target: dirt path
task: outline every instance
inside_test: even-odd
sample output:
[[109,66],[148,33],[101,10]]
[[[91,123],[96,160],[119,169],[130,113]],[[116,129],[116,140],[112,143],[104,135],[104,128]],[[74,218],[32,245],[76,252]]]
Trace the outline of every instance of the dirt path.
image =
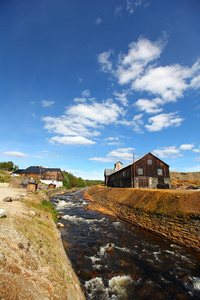
[[[49,213],[41,209],[41,199],[44,199],[39,195],[32,194],[27,194],[26,190],[13,188],[7,184],[0,184],[0,209],[5,209],[7,217],[0,219],[0,299],[9,300],[41,300],[56,299],[81,300],[85,299],[80,287],[79,282],[63,249],[61,237]],[[3,199],[8,196],[12,196],[13,202],[4,202]],[[26,195],[20,199],[15,200],[21,194]]]

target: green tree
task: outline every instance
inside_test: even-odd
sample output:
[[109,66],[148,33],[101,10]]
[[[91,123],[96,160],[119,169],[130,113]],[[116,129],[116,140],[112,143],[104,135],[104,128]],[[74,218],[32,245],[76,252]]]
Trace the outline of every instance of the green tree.
[[77,187],[85,187],[86,185],[86,184],[85,180],[80,177],[78,177],[77,180]]
[[62,172],[63,178],[63,185],[65,188],[69,188],[69,180],[68,173],[64,171]]
[[68,173],[69,181],[69,187],[76,187],[77,185],[77,177],[70,173]]

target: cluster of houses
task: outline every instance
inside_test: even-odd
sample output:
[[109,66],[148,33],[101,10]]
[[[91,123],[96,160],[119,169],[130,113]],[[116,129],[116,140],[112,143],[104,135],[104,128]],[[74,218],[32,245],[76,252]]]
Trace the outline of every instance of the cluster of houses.
[[[147,154],[139,158],[124,166],[119,160],[114,166],[114,169],[105,169],[104,173],[105,181],[105,185],[111,187],[118,187],[122,188],[126,187],[139,188],[149,188],[153,189],[158,188],[171,188],[171,183],[169,169],[169,165],[164,162],[151,153],[147,153]],[[47,168],[40,166],[31,166],[25,169],[19,169],[12,173],[12,176],[20,176],[37,179],[44,183],[48,185],[53,185],[56,187],[63,187],[63,178],[61,170],[58,168]]]
[[40,166],[31,166],[25,169],[19,169],[12,173],[12,176],[21,176],[36,179],[40,180],[41,182],[46,184],[49,185],[53,184],[56,187],[62,187],[63,185],[63,178],[61,170],[58,168],[47,168]]

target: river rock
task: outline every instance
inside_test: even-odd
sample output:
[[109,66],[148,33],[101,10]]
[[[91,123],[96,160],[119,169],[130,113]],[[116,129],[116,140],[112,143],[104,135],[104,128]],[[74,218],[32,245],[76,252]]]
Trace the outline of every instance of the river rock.
[[65,226],[65,225],[59,222],[58,224],[57,222],[57,227],[60,228],[66,227]]
[[0,209],[0,218],[6,217],[6,211],[4,209]]
[[9,197],[6,197],[2,200],[5,202],[12,202],[12,197],[8,196]]

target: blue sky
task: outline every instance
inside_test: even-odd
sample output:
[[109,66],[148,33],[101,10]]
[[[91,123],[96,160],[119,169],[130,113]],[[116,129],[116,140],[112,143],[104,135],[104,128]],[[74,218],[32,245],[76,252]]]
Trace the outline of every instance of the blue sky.
[[60,167],[86,179],[103,179],[104,168],[112,168],[114,163],[119,160],[126,164],[132,161],[133,151],[136,158],[151,152],[169,164],[172,171],[200,171],[200,141],[199,136],[200,114],[200,0],[194,0],[84,0],[35,0],[11,0],[0,2],[0,83],[1,87],[0,130],[0,161],[11,160],[21,168],[31,165],[41,165],[49,167]]

